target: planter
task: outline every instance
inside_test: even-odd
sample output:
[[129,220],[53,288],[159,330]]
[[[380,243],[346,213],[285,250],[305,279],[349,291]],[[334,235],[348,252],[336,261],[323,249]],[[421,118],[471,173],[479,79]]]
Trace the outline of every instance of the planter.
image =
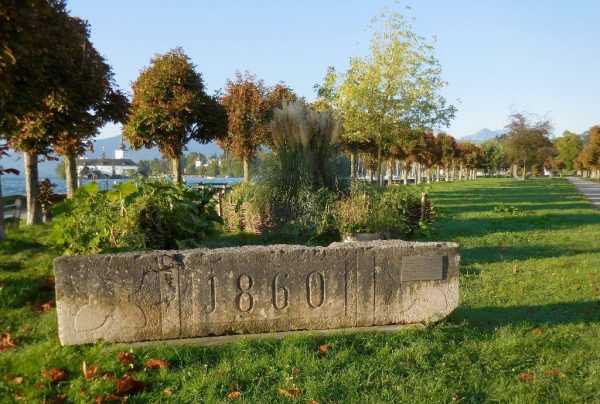
[[344,233],[342,236],[343,242],[369,241],[380,240],[385,240],[389,238],[387,234],[380,232],[374,232],[370,233],[364,232],[359,233]]

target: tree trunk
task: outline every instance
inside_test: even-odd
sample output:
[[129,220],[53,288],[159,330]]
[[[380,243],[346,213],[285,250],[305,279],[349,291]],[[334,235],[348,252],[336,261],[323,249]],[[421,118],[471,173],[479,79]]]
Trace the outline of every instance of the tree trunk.
[[444,167],[444,172],[445,182],[448,182],[449,180],[449,167],[450,166],[446,165]]
[[513,174],[513,178],[517,179],[519,178],[518,173],[518,166],[517,164],[513,164],[512,167]]
[[250,169],[249,158],[246,156],[244,156],[243,161],[243,172],[244,177],[243,182],[245,183],[249,183],[250,181],[251,176]]
[[2,195],[2,185],[1,183],[2,175],[0,175],[0,241],[4,240],[5,239],[4,208],[4,199]]
[[392,159],[388,159],[387,162],[387,170],[388,180],[387,182],[389,187],[393,185],[393,161]]
[[352,181],[354,181],[356,178],[356,154],[355,152],[351,152],[350,157],[351,172],[350,175]]
[[526,178],[526,164],[523,164],[523,170],[522,179],[525,180]]
[[421,173],[422,175],[421,169],[421,165],[422,164],[418,163],[416,165],[416,175],[415,182],[416,184],[420,184],[421,182]]
[[366,171],[367,181],[370,185],[373,181],[373,176],[372,169],[371,167],[367,167]]
[[76,162],[75,155],[68,154],[64,156],[65,172],[66,178],[67,198],[72,198],[78,186],[77,173]]
[[172,159],[172,169],[174,182],[177,184],[182,184],[183,182],[182,172],[181,161],[181,155],[177,155],[176,157]]
[[383,160],[383,153],[382,155],[383,150],[383,146],[381,142],[379,142],[378,147],[377,163],[376,174],[377,178],[377,182],[379,186],[383,186],[383,172],[382,168]]
[[408,180],[409,168],[407,164],[403,162],[403,181],[404,185],[408,185]]
[[458,180],[460,181],[462,180],[463,172],[463,166],[461,162],[459,166],[458,176]]
[[27,204],[27,224],[42,224],[42,216],[41,205],[39,200],[38,167],[38,157],[37,153],[24,152],[25,175]]

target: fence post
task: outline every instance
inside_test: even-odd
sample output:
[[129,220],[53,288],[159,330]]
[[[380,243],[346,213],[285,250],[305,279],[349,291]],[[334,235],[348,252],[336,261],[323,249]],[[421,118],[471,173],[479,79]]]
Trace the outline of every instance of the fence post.
[[15,199],[13,211],[13,219],[15,228],[19,228],[22,206],[22,201],[21,196],[17,196]]

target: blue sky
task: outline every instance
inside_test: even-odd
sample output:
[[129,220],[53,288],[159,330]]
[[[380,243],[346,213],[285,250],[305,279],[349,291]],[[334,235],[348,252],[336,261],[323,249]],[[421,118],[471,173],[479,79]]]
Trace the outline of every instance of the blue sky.
[[[345,71],[350,56],[366,54],[370,37],[367,28],[372,17],[386,7],[397,9],[414,18],[414,31],[428,38],[436,37],[435,49],[443,70],[443,78],[450,84],[443,93],[459,110],[448,131],[458,137],[471,134],[484,127],[495,129],[503,128],[511,111],[526,111],[552,121],[557,135],[567,129],[581,133],[600,121],[600,44],[597,19],[600,14],[600,1],[596,0],[453,0],[416,0],[398,3],[376,0],[230,1],[152,0],[67,0],[72,14],[88,20],[92,29],[92,41],[113,67],[117,84],[130,92],[130,84],[155,53],[162,53],[181,45],[202,73],[210,92],[224,87],[226,80],[234,76],[236,70],[247,70],[271,85],[283,81],[308,100],[314,99],[313,86],[321,81],[329,65]],[[104,127],[100,138],[120,134],[118,126]],[[410,12],[403,11],[406,5],[411,7]]]

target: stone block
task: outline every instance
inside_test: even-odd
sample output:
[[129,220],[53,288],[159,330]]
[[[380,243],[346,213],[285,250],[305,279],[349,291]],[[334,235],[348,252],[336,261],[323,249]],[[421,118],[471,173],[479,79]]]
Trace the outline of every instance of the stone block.
[[328,247],[310,247],[281,245],[175,251],[162,251],[68,257],[55,259],[56,294],[60,339],[63,346],[100,341],[125,342],[237,334],[278,332],[296,330],[313,330],[437,321],[445,317],[458,305],[459,267],[458,245],[453,243],[417,243],[392,240],[364,242],[335,243]]

